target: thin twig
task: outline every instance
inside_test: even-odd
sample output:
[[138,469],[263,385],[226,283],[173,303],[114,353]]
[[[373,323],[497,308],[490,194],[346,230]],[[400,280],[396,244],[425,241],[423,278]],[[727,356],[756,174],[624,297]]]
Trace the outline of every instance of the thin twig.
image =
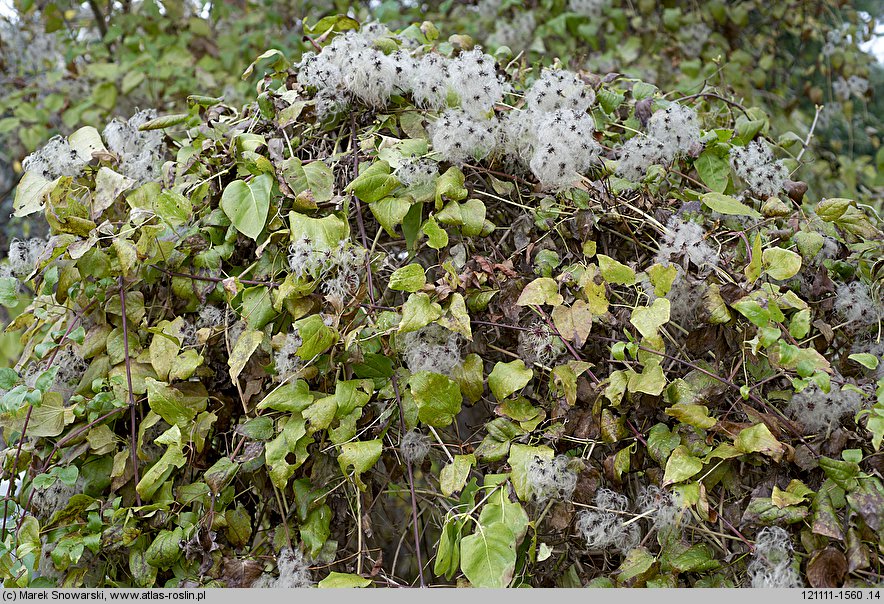
[[717,94],[707,92],[705,93],[700,93],[680,98],[675,100],[676,103],[703,97],[714,98],[739,109],[749,118],[748,110],[740,104]]
[[[128,403],[130,410],[130,426],[131,452],[134,474],[134,484],[137,486],[139,482],[139,473],[137,453],[136,415],[136,405],[134,396],[131,372],[131,364],[129,352],[128,337],[128,329],[126,311],[124,279],[121,275],[119,279],[122,325],[124,345],[124,356],[126,372],[128,393]],[[136,488],[135,493],[136,505],[140,507],[141,505],[140,495]]]
[[[352,171],[354,180],[358,176],[359,156],[357,141],[356,129],[355,112],[351,117],[351,151],[353,159]],[[358,196],[354,193],[352,196],[355,202],[357,223],[363,248],[367,251],[369,248],[362,212],[362,207]],[[367,282],[369,298],[373,305],[375,300],[370,254],[366,254],[365,259],[365,263],[367,274]]]
[[820,105],[815,105],[815,115],[809,131],[807,136],[803,144],[802,149],[796,159],[799,163],[809,145],[814,133],[817,124],[819,116],[824,106]]
[[[415,550],[419,570],[420,584],[421,588],[426,587],[423,571],[423,568],[418,527],[417,505],[411,461],[406,458],[406,464],[408,473],[412,510],[412,521],[414,530]],[[400,433],[405,431],[405,423],[403,407],[397,379],[395,373],[392,377],[392,381],[399,411],[401,428]],[[392,571],[395,572],[395,566]]]
[[[218,283],[226,281],[226,279],[215,277],[195,275],[194,274],[171,271],[160,266],[152,264],[150,266],[168,275],[176,277],[188,278],[194,280],[204,281]],[[272,282],[239,279],[235,277],[231,277],[245,285],[262,286],[272,288],[279,287],[281,284],[277,282]]]

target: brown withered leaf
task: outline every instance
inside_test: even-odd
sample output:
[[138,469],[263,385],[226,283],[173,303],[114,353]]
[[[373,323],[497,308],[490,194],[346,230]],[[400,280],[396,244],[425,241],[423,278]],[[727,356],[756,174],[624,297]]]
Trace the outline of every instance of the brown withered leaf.
[[263,566],[258,562],[253,560],[229,558],[225,558],[222,563],[222,574],[221,579],[227,588],[248,588],[263,574]]
[[815,553],[808,564],[806,573],[808,581],[813,588],[823,588],[840,587],[843,583],[847,570],[847,561],[845,555],[839,550],[833,547],[828,547]]

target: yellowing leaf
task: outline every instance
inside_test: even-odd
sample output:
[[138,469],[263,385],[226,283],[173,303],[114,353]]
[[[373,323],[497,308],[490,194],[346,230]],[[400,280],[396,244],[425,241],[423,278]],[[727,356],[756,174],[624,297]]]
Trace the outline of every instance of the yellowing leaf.
[[543,277],[534,280],[525,287],[517,301],[516,304],[520,306],[541,305],[548,304],[553,306],[557,306],[563,303],[564,299],[558,292],[558,284],[552,279],[547,277]]
[[633,310],[630,321],[642,335],[647,338],[654,337],[657,333],[659,328],[670,320],[670,301],[665,298],[658,298],[648,307],[638,307]]
[[600,271],[603,278],[610,284],[631,285],[635,284],[636,278],[635,271],[631,268],[614,259],[602,254],[597,254]]
[[703,466],[703,462],[689,453],[688,449],[683,445],[679,445],[674,449],[667,462],[664,474],[663,483],[663,487],[673,484],[685,481],[700,472]]
[[502,401],[515,392],[524,388],[533,377],[533,370],[526,367],[524,363],[520,358],[509,363],[497,362],[488,378],[489,387],[497,400]]

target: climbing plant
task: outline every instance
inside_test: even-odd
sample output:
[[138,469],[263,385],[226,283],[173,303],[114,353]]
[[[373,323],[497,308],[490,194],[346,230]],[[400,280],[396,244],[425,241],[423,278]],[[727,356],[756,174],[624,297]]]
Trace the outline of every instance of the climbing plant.
[[429,21],[394,30],[338,14],[304,29],[311,50],[294,62],[280,50],[266,50],[243,74],[264,73],[253,101],[241,108],[206,95],[191,95],[186,112],[146,111],[54,138],[25,160],[15,199],[16,216],[44,215],[51,237],[13,242],[0,284],[0,304],[21,308],[7,330],[21,333],[22,354],[13,367],[0,370],[4,510],[0,570],[4,585],[337,587],[458,584],[478,586],[852,586],[880,584],[884,535],[880,451],[884,430],[881,219],[864,199],[822,196],[802,180],[816,165],[805,153],[812,127],[783,139],[766,111],[714,86],[687,96],[617,72],[601,76],[487,53],[463,33],[446,37]]

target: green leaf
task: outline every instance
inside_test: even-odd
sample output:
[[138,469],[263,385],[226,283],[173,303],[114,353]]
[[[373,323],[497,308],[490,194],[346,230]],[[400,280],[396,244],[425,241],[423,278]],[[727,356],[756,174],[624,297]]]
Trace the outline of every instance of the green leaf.
[[72,149],[77,152],[81,160],[87,161],[91,161],[94,153],[108,153],[99,133],[93,126],[84,126],[72,133],[68,138],[69,143]]
[[477,525],[475,533],[461,539],[461,569],[473,586],[480,588],[504,588],[508,586],[514,573],[516,561],[516,537],[505,522],[496,522],[489,525]]
[[713,192],[723,193],[727,187],[729,178],[730,168],[727,160],[711,149],[706,149],[697,159],[694,163],[694,165],[703,183],[707,185]]
[[177,114],[171,114],[157,117],[142,124],[138,127],[138,131],[148,131],[168,128],[172,126],[184,123],[190,115],[186,113],[181,113]]
[[255,241],[263,230],[266,223],[269,210],[270,194],[273,183],[273,177],[268,174],[261,174],[248,183],[241,180],[236,180],[227,185],[222,195],[220,205],[238,231]]
[[770,321],[770,314],[768,310],[760,306],[758,302],[748,297],[745,297],[732,304],[732,307],[742,314],[754,324],[759,327],[766,327]]
[[658,423],[650,429],[647,440],[649,454],[656,462],[662,465],[669,457],[673,450],[679,445],[681,440],[679,435],[672,433],[666,425],[662,423]]
[[698,544],[690,547],[684,552],[672,559],[671,563],[674,569],[680,573],[695,572],[706,572],[717,569],[722,565],[715,558],[712,549],[708,546],[704,544]]
[[709,410],[706,406],[697,404],[678,403],[665,409],[665,413],[683,423],[701,429],[708,429],[715,425],[718,421],[713,417],[709,417]]
[[180,556],[182,552],[181,542],[184,535],[183,529],[179,526],[172,530],[161,530],[158,534],[145,553],[145,561],[152,566],[162,569],[167,569],[171,567]]
[[462,364],[455,367],[452,373],[452,377],[457,381],[464,396],[470,403],[474,403],[481,399],[484,389],[483,361],[477,354],[471,353],[463,360]]
[[428,425],[435,427],[445,427],[449,425],[460,411],[462,403],[462,397],[459,386],[455,381],[443,375],[426,371],[421,371],[412,375],[409,381],[411,391],[418,409],[418,419]]
[[533,377],[533,370],[525,366],[525,364],[520,358],[509,363],[497,362],[488,378],[489,387],[497,400],[502,401],[515,392],[525,387]]
[[349,226],[342,218],[335,214],[331,214],[321,218],[314,218],[292,211],[289,215],[291,242],[297,242],[307,238],[314,252],[324,252],[331,251],[349,236]]
[[32,171],[25,172],[17,186],[13,203],[14,217],[24,217],[42,210],[47,196],[51,193],[58,183],[60,179],[48,180],[43,175]]
[[212,493],[218,495],[228,486],[239,471],[240,465],[232,461],[226,456],[222,456],[215,464],[205,471],[203,478]]
[[700,200],[708,207],[714,211],[727,215],[740,216],[748,216],[754,218],[762,218],[761,214],[755,210],[743,204],[731,196],[716,192],[712,192],[703,195]]
[[314,398],[310,393],[310,388],[306,381],[302,380],[297,380],[292,382],[288,382],[280,386],[268,394],[257,406],[257,410],[269,409],[286,412],[301,412],[312,404]]
[[389,289],[396,291],[403,291],[411,293],[415,292],[423,288],[426,283],[426,276],[423,267],[417,263],[413,263],[395,270],[390,277],[388,285]]
[[644,338],[649,338],[656,336],[660,327],[667,323],[670,319],[670,301],[666,298],[658,298],[648,307],[638,307],[633,310],[630,321]]
[[391,237],[397,237],[395,228],[402,223],[412,206],[412,202],[405,198],[397,197],[386,197],[369,205],[369,208],[377,221]]
[[0,304],[8,308],[14,308],[19,304],[18,293],[19,281],[13,277],[0,277]]
[[682,482],[692,477],[702,470],[703,462],[689,453],[688,449],[683,445],[679,445],[674,449],[667,462],[664,474],[663,482],[663,486]]
[[168,444],[166,451],[158,461],[146,471],[136,487],[136,491],[140,494],[143,499],[149,501],[173,468],[180,468],[188,461],[183,452],[180,429],[176,424],[155,441],[161,444]]
[[340,32],[359,29],[360,25],[358,21],[344,14],[337,14],[324,17],[311,26],[306,21],[304,24],[304,33],[308,35],[319,34],[323,34],[330,30]]
[[457,573],[460,567],[460,552],[461,524],[455,519],[449,519],[443,526],[438,545],[433,573],[437,576],[445,576],[449,581]]
[[19,375],[14,369],[7,367],[2,367],[0,370],[0,389],[5,390],[11,390],[19,380]]
[[599,104],[606,114],[611,114],[622,104],[626,97],[621,93],[610,89],[610,88],[605,87],[598,90],[597,96]]
[[184,428],[191,422],[198,412],[205,410],[207,401],[195,400],[192,406],[182,392],[163,383],[150,378],[145,378],[147,389],[148,403],[151,409],[171,425],[177,425]]
[[678,269],[673,265],[664,266],[658,263],[650,267],[647,272],[650,283],[654,286],[654,292],[656,296],[661,297],[665,296],[671,289],[673,283],[678,273]]
[[825,242],[824,236],[815,231],[798,231],[791,236],[803,258],[808,261],[813,259],[822,248]]
[[468,195],[468,191],[464,187],[465,177],[461,170],[455,166],[451,166],[446,172],[436,179],[435,193],[436,209],[441,211],[444,199],[459,201],[465,199]]
[[626,582],[647,572],[653,565],[656,559],[644,546],[631,550],[623,561],[618,569],[618,581],[622,583]]
[[299,527],[301,538],[307,548],[309,555],[314,558],[319,555],[323,546],[331,534],[330,525],[333,515],[330,507],[325,504],[310,511],[306,519]]
[[154,202],[154,210],[159,217],[168,224],[175,226],[180,226],[190,219],[192,212],[192,205],[190,200],[180,193],[168,190],[163,190],[157,197]]
[[764,249],[762,256],[764,270],[771,278],[782,280],[788,279],[794,276],[800,271],[802,263],[802,259],[799,254],[779,247]]
[[442,316],[442,308],[438,303],[432,302],[428,294],[421,292],[419,293],[412,293],[403,305],[402,312],[402,318],[399,325],[398,333],[406,333],[418,330],[434,321]]
[[785,451],[785,447],[773,435],[764,423],[760,423],[753,426],[741,430],[734,442],[735,447],[743,453],[762,453],[770,457],[776,461],[780,461]]
[[610,284],[631,285],[635,284],[636,278],[635,271],[631,268],[614,259],[602,254],[597,254],[600,271],[603,278]]
[[254,330],[246,330],[239,337],[228,360],[229,370],[230,377],[234,382],[264,338],[263,332]]
[[285,56],[280,50],[274,49],[269,49],[260,55],[246,68],[241,77],[244,80],[248,79],[252,74],[258,62],[273,56],[278,56],[277,63],[285,63]]
[[428,238],[427,244],[430,248],[438,250],[445,248],[448,244],[449,238],[447,233],[443,228],[439,226],[434,217],[430,216],[424,223],[421,230]]
[[294,327],[298,329],[302,342],[297,351],[298,357],[305,361],[309,361],[329,348],[337,342],[339,335],[335,329],[326,325],[322,317],[318,314],[313,314],[295,322]]
[[657,363],[653,363],[645,366],[640,374],[633,371],[630,374],[627,386],[628,391],[632,393],[643,393],[658,397],[666,386],[666,379],[661,366]]
[[[282,430],[276,438],[268,442],[265,447],[265,457],[271,480],[278,489],[284,490],[288,481],[297,469],[306,459],[306,452],[299,449],[300,440],[307,434],[305,420],[297,413],[288,417]],[[295,458],[294,463],[288,463],[293,453]]]
[[242,307],[241,311],[249,328],[256,330],[261,330],[270,322],[276,318],[277,312],[274,310],[269,288],[264,286],[245,288],[242,293]]
[[338,462],[341,470],[344,475],[349,476],[349,466],[353,466],[355,474],[355,481],[361,490],[365,490],[365,486],[360,479],[361,474],[367,472],[373,467],[380,457],[383,448],[382,441],[378,440],[349,442],[341,445],[341,451],[338,457]]
[[879,358],[869,353],[856,353],[848,356],[848,358],[860,364],[870,370],[875,370],[878,366],[880,362]]
[[553,306],[557,306],[563,303],[564,299],[558,291],[558,284],[551,278],[545,277],[541,277],[526,285],[516,303],[520,306],[541,305],[548,304]]
[[335,589],[340,588],[364,588],[370,586],[373,581],[355,574],[335,572],[331,572],[327,577],[321,580],[318,584],[318,588],[331,588]]
[[297,194],[304,190],[308,189],[312,192],[314,200],[319,203],[330,201],[334,195],[334,175],[331,169],[322,161],[314,161],[303,165],[302,169],[305,179],[305,188],[294,192]]
[[445,466],[440,473],[440,485],[443,495],[447,497],[463,488],[469,476],[470,469],[476,465],[476,458],[474,454],[466,455],[455,455],[453,462]]
[[385,161],[376,161],[367,167],[346,187],[347,191],[351,192],[362,201],[371,204],[384,198],[400,184],[398,180],[390,174],[390,165]]
[[852,200],[844,198],[831,198],[821,200],[817,205],[815,209],[817,215],[825,222],[833,222],[841,218],[852,204]]

